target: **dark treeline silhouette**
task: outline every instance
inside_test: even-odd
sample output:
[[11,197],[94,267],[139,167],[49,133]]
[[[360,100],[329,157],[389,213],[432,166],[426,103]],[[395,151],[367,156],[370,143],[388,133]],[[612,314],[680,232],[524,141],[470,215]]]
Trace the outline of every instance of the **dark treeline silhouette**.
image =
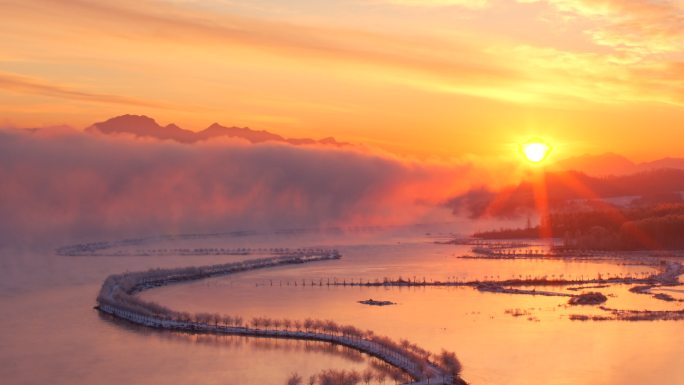
[[[679,191],[684,191],[684,169],[661,169],[642,172],[630,175],[598,178],[574,171],[544,173],[543,178],[536,179],[543,181],[550,209],[571,209],[579,201],[629,196],[635,197],[633,204],[674,203],[683,201]],[[533,180],[526,180],[515,186],[506,187],[496,191],[485,188],[474,189],[450,200],[447,204],[456,214],[465,211],[470,217],[476,218],[487,216],[512,218],[527,213],[536,208],[535,191],[538,188]]]
[[[628,250],[651,249],[684,249],[684,204],[678,203],[662,204],[621,208],[607,205],[592,210],[578,211],[564,211],[551,214],[545,221],[554,236],[564,238],[563,246],[558,250]],[[538,226],[530,229],[505,229],[476,233],[475,237],[487,239],[504,238],[527,238],[539,236],[540,232]]]
[[473,233],[474,238],[487,239],[528,239],[535,238],[539,237],[540,233],[539,225],[534,227],[518,228],[501,228],[497,230],[491,230]]
[[[264,254],[291,255],[298,254],[302,255],[323,254],[333,251],[320,248],[299,248],[295,249],[287,248],[253,248],[235,247],[231,248],[221,247],[169,247],[139,248],[150,242],[200,239],[209,238],[233,237],[250,235],[254,233],[245,230],[225,233],[165,235],[145,238],[135,238],[116,241],[101,241],[75,244],[60,247],[55,250],[58,255],[69,256],[131,256],[194,255],[237,255]],[[138,247],[135,249],[129,249],[134,246]]]

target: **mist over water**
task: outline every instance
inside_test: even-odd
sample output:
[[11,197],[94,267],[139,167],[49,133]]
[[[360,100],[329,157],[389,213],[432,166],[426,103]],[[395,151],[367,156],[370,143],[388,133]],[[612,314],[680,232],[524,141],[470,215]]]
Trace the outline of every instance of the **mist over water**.
[[264,230],[376,224],[400,224],[434,220],[435,211],[443,220],[449,211],[436,208],[455,191],[466,187],[463,177],[469,172],[469,166],[456,164],[445,165],[406,161],[391,157],[375,155],[358,149],[340,149],[272,144],[249,145],[241,142],[217,141],[194,145],[120,138],[103,137],[74,132],[39,132],[0,131],[0,197],[0,245],[59,245],[85,240],[127,238],[158,234],[203,233],[239,230]]

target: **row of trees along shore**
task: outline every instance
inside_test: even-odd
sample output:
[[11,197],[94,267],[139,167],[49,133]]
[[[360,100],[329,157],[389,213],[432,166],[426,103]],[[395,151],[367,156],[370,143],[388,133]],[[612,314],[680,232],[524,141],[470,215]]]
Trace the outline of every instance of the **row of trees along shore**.
[[[383,385],[388,378],[396,384],[402,383],[411,380],[406,378],[406,374],[400,370],[388,366],[370,365],[372,366],[361,371],[353,370],[345,370],[327,369],[316,374],[310,375],[306,381],[299,373],[295,372],[290,375],[286,380],[285,385],[357,385],[361,383],[368,385],[374,381]],[[450,353],[443,351],[442,355],[445,355],[444,360],[452,360]]]
[[400,371],[380,371],[376,373],[368,368],[361,373],[355,370],[341,370],[331,369],[325,370],[317,374],[311,375],[306,382],[298,373],[294,373],[288,377],[285,383],[287,385],[356,385],[362,382],[368,385],[371,381],[375,380],[383,384],[388,377],[395,381],[395,385],[406,381],[405,374]]
[[224,315],[216,313],[192,313],[175,311],[159,304],[141,299],[135,294],[146,289],[179,282],[193,280],[263,268],[292,264],[339,259],[340,255],[337,251],[332,250],[320,255],[300,254],[248,260],[239,262],[198,267],[190,267],[171,269],[153,269],[143,272],[132,272],[109,276],[104,282],[97,299],[100,310],[116,315],[127,314],[127,319],[151,326],[200,331],[235,334],[307,339],[320,339],[336,343],[341,343],[377,356],[406,371],[414,378],[429,378],[441,375],[443,383],[462,383],[459,377],[462,367],[454,353],[446,352],[436,355],[406,340],[396,342],[387,337],[375,335],[371,330],[364,331],[352,325],[341,325],[331,320],[319,320],[313,319],[297,320],[256,317],[247,320],[237,315]]
[[149,242],[156,239],[153,238],[149,239],[138,239],[118,241],[104,241],[74,244],[57,248],[56,254],[66,256],[95,256],[99,255],[103,256],[134,255],[239,255],[262,254],[283,255],[306,254],[321,254],[329,251],[321,248],[299,248],[295,249],[282,247],[269,247],[254,248],[238,247],[234,248],[216,247],[196,247],[192,248],[186,247],[163,248],[161,247],[139,248]]

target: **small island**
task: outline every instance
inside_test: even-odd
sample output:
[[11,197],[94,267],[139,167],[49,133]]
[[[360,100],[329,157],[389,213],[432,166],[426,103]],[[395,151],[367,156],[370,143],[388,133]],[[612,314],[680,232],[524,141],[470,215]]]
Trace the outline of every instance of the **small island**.
[[607,301],[607,297],[603,294],[599,292],[586,292],[588,293],[583,293],[573,297],[569,301],[569,305],[597,305],[603,303]]
[[381,306],[396,305],[396,303],[389,301],[379,301],[371,299],[367,299],[367,300],[358,301],[358,303],[367,305],[376,306]]

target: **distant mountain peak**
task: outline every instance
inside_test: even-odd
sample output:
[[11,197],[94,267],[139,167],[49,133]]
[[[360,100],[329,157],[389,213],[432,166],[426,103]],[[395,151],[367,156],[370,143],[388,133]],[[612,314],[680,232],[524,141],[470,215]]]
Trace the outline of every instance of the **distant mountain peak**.
[[340,146],[345,146],[350,144],[336,141],[332,136],[317,141],[309,138],[289,139],[274,133],[264,130],[256,130],[246,127],[228,127],[215,122],[202,131],[196,132],[184,129],[173,123],[163,126],[159,125],[153,118],[143,115],[127,114],[111,118],[105,121],[96,123],[86,129],[86,131],[110,135],[125,134],[137,137],[143,137],[177,141],[183,143],[192,143],[224,137],[242,139],[251,143],[276,142],[285,143],[293,145],[305,145],[318,144]]
[[643,163],[639,164],[640,170],[649,170],[670,168],[671,169],[684,169],[684,158],[670,157],[666,157],[661,159],[653,161]]
[[170,124],[164,127],[158,124],[153,118],[143,115],[137,115],[127,114],[111,118],[103,122],[96,123],[86,129],[89,132],[98,132],[104,134],[126,134],[138,137],[148,137],[166,140],[173,140],[184,143],[189,143],[194,142],[194,132],[183,129],[174,124]]
[[124,125],[129,131],[149,128],[162,128],[153,118],[143,115],[135,115],[127,114],[114,117],[102,122],[95,123],[93,126],[103,131],[106,130],[119,130]]
[[333,137],[331,136],[329,137],[327,137],[320,140],[317,142],[324,144],[329,144],[338,145],[343,144],[339,142]]
[[618,176],[632,174],[639,172],[662,169],[684,169],[684,158],[668,157],[648,162],[640,163],[636,163],[619,154],[609,152],[597,155],[592,155],[586,154],[581,156],[573,157],[561,160],[550,166],[550,170],[555,171],[578,171],[593,176],[608,176],[613,175]]
[[561,160],[552,165],[552,169],[560,171],[568,171],[573,170],[596,176],[619,175],[627,174],[635,172],[636,168],[636,164],[624,156],[610,152],[597,155],[586,154]]
[[258,131],[245,127],[228,127],[221,125],[218,123],[214,123],[206,129],[197,133],[199,140],[206,140],[218,137],[227,137],[244,139],[252,143],[259,143],[269,141],[275,141],[282,142],[287,141],[279,135],[262,130]]

